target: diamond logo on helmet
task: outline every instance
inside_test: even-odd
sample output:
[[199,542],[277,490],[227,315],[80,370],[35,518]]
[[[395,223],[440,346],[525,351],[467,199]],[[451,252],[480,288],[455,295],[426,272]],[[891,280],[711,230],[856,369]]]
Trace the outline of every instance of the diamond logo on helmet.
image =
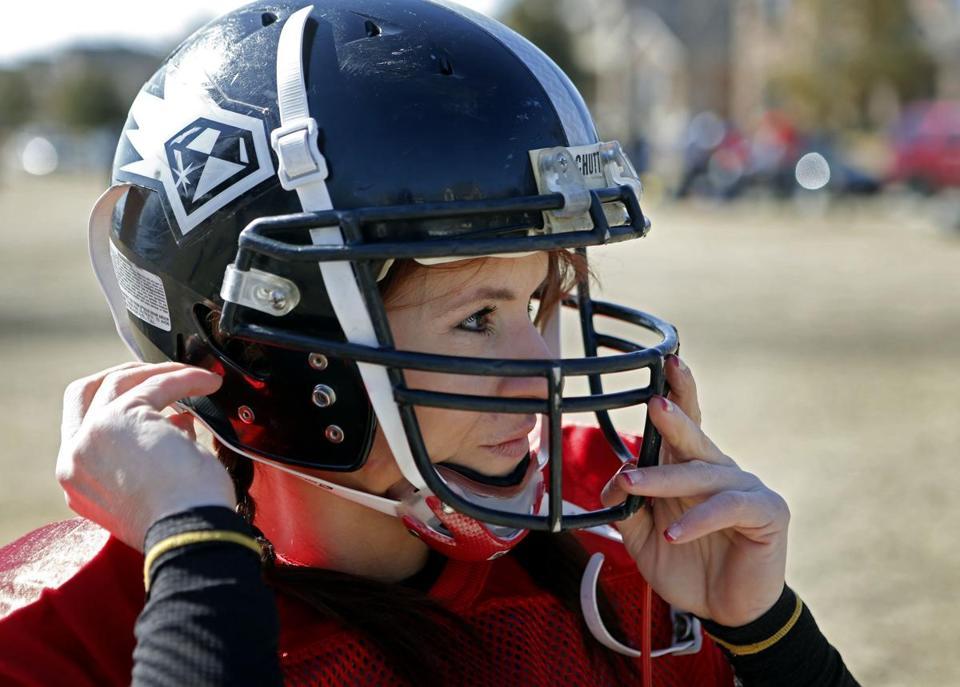
[[260,119],[221,108],[206,95],[206,89],[184,83],[168,73],[162,98],[142,90],[134,102],[131,113],[134,126],[123,132],[141,159],[119,167],[118,176],[162,191],[180,234],[185,236],[202,222],[259,183],[275,175],[264,123]]
[[249,155],[253,147],[252,132],[216,122],[207,118],[199,118],[166,143],[167,162],[174,176],[174,186],[188,215],[198,208],[258,169],[257,160]]

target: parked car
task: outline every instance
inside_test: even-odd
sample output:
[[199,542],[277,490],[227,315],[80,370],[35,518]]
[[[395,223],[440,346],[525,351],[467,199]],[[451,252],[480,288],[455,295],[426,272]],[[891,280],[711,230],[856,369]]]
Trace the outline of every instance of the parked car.
[[894,159],[889,181],[905,183],[923,192],[934,192],[947,187],[960,187],[960,101],[942,101],[917,102],[907,108],[892,133]]

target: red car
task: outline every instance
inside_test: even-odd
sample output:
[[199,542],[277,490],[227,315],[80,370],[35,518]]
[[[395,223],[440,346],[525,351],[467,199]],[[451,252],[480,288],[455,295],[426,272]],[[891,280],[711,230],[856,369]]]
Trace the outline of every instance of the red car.
[[919,189],[932,192],[945,187],[960,187],[960,101],[934,101],[913,104],[908,108],[893,131],[894,160],[890,181],[905,182]]

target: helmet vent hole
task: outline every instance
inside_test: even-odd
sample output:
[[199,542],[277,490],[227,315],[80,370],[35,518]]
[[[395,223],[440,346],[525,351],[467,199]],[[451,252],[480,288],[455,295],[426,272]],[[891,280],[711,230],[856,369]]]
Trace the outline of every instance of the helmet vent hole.
[[367,37],[372,38],[380,36],[382,33],[381,27],[371,20],[367,19],[364,23],[366,33]]
[[265,12],[261,14],[261,22],[263,27],[267,27],[271,25],[276,22],[278,18],[277,15],[271,12]]
[[454,74],[453,66],[451,61],[448,57],[444,55],[439,58],[440,73],[446,76],[450,76]]

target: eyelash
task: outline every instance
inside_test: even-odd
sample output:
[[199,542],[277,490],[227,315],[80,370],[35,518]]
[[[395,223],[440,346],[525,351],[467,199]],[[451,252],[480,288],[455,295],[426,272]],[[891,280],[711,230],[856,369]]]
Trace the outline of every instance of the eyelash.
[[[486,335],[492,335],[494,331],[488,318],[497,310],[497,306],[486,306],[459,323],[456,328],[463,331]],[[532,318],[534,311],[532,300],[527,304],[528,315]],[[473,321],[476,322],[478,326],[467,324]]]
[[[457,329],[468,332],[486,335],[491,335],[493,331],[488,318],[497,310],[496,306],[487,306],[474,313],[462,321],[457,325]],[[478,326],[469,325],[472,322],[476,322]]]

